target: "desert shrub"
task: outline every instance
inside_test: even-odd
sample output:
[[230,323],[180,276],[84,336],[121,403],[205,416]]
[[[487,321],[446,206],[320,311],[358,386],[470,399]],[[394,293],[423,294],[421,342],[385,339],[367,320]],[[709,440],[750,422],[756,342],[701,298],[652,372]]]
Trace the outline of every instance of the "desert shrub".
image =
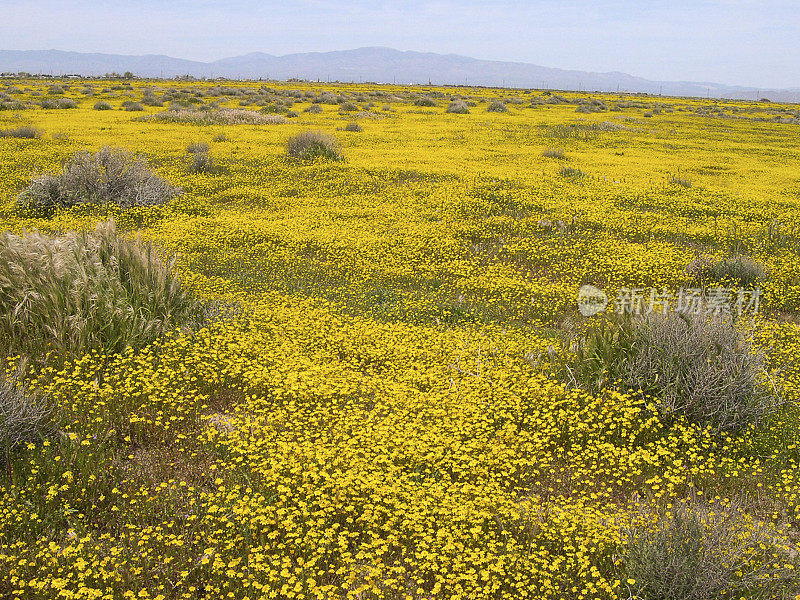
[[363,127],[359,124],[356,122],[349,122],[344,128],[345,131],[352,132],[359,132],[363,131]]
[[94,104],[94,110],[112,110],[112,106],[109,102],[102,100],[101,100]]
[[229,141],[229,139],[224,133],[220,133],[212,138],[213,143],[214,142],[222,142]]
[[359,108],[355,103],[351,102],[347,101],[349,102],[345,102],[340,105],[340,109],[341,111],[350,112],[355,112],[359,110]]
[[691,281],[702,287],[706,285],[712,278],[714,263],[713,257],[706,255],[699,255],[689,263],[686,268],[686,273]]
[[427,97],[422,97],[414,100],[414,105],[422,107],[434,107],[438,104],[436,102],[433,98]]
[[455,101],[451,102],[447,105],[446,111],[447,113],[464,114],[469,114],[469,107],[465,102],[458,100]]
[[386,104],[382,106],[381,110],[384,111],[391,111],[393,110],[390,104]]
[[154,95],[152,94],[145,94],[142,99],[141,103],[148,106],[161,107],[164,105],[163,101]]
[[691,188],[693,185],[692,181],[687,178],[683,177],[679,177],[675,175],[672,175],[669,180],[671,184],[687,188]]
[[286,118],[296,118],[300,115],[296,112],[291,110],[285,114]]
[[170,123],[182,123],[198,125],[227,125],[244,124],[261,125],[286,123],[286,118],[280,115],[264,114],[249,110],[224,108],[216,110],[171,109],[154,114],[140,117],[136,120]]
[[8,137],[15,138],[34,139],[39,138],[43,135],[43,131],[41,129],[28,125],[24,125],[13,128],[0,130],[0,138]]
[[313,114],[318,114],[323,112],[323,111],[322,107],[318,104],[313,104],[310,106],[303,110],[305,112]]
[[61,109],[70,109],[77,108],[78,104],[72,99],[68,98],[61,98],[56,101],[56,108]]
[[579,169],[572,167],[568,167],[564,166],[559,170],[559,174],[564,177],[569,178],[582,178],[587,176],[587,174]]
[[574,363],[566,366],[565,373],[574,383],[592,392],[615,386],[640,390],[657,399],[662,420],[669,422],[678,416],[702,426],[709,425],[720,431],[737,430],[758,422],[773,411],[778,405],[778,395],[766,381],[766,362],[764,353],[755,348],[745,332],[727,319],[672,312],[667,314],[655,313],[637,318],[601,319],[587,330],[573,345]]
[[126,111],[142,111],[145,109],[141,103],[132,101],[126,101],[122,103],[122,108]]
[[0,110],[24,110],[28,108],[26,104],[20,101],[7,101],[5,102],[0,102]]
[[186,151],[191,154],[196,153],[204,153],[208,152],[210,148],[208,144],[204,142],[192,142],[186,147]]
[[548,148],[542,152],[542,156],[555,159],[562,160],[566,158],[564,150],[560,148]]
[[175,270],[174,257],[162,258],[153,245],[139,240],[129,240],[116,231],[113,222],[99,224],[96,230],[53,237],[36,232],[20,236],[7,233],[0,235],[0,356],[17,355],[34,362],[44,362],[51,351],[56,361],[92,350],[114,353],[146,346],[168,331],[193,323],[202,317],[202,307],[182,284]]
[[632,597],[642,600],[706,600],[777,597],[793,597],[798,590],[798,577],[789,561],[790,547],[782,541],[773,527],[750,517],[737,505],[692,501],[674,502],[670,511],[651,511],[640,520],[649,523],[630,526],[624,533],[627,543],[622,557],[625,567],[625,577],[631,584]]
[[58,103],[55,99],[44,98],[40,103],[40,107],[43,109],[55,109],[59,108]]
[[487,112],[496,112],[501,113],[508,112],[508,109],[505,103],[501,101],[493,101],[487,108]]
[[48,94],[54,95],[58,95],[66,93],[63,87],[57,84],[53,84],[55,85],[51,85],[48,89]]
[[0,453],[5,454],[13,450],[19,445],[40,440],[50,436],[54,431],[53,417],[54,409],[52,402],[46,397],[30,392],[20,381],[0,375]]
[[321,159],[332,160],[344,160],[341,154],[335,139],[329,135],[321,132],[307,131],[299,134],[290,138],[287,142],[287,152],[289,156],[305,160]]
[[192,157],[189,170],[193,173],[212,174],[218,173],[220,169],[211,155],[206,151],[198,151],[191,154]]
[[124,208],[164,204],[179,193],[179,189],[173,186],[150,170],[145,160],[136,157],[128,151],[106,147],[94,153],[84,151],[77,153],[67,161],[61,174],[55,175],[46,175],[34,180],[18,197],[17,204],[21,209],[39,214],[49,215],[60,207],[66,208],[79,204],[90,203],[103,204],[112,203]]
[[711,268],[711,276],[715,281],[722,282],[730,282],[745,287],[753,287],[766,280],[767,276],[767,272],[762,264],[748,256],[744,255],[734,255],[722,259],[713,264]]

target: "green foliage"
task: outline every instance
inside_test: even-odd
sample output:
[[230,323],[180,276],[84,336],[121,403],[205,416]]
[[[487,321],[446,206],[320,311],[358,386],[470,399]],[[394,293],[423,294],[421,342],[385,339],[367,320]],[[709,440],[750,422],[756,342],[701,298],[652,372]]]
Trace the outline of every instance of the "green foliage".
[[587,176],[587,174],[579,169],[572,167],[568,167],[564,166],[559,170],[559,174],[564,177],[569,178],[577,179],[582,178]]
[[750,257],[745,255],[734,255],[718,261],[711,267],[711,276],[715,281],[722,282],[731,282],[746,287],[752,287],[764,282],[767,278],[767,272],[763,265]]

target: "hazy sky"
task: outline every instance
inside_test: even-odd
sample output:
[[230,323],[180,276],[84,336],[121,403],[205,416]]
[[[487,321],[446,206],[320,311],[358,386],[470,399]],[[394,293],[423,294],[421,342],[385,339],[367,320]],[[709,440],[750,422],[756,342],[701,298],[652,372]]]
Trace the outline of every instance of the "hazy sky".
[[544,66],[593,71],[619,71],[652,79],[706,81],[764,87],[800,87],[800,2],[796,0],[676,0],[672,1],[612,0],[592,2],[580,0],[476,1],[293,0],[286,2],[261,1],[153,0],[0,0],[0,49],[52,49],[127,54],[160,54],[205,61],[257,51],[278,55],[299,52],[338,50],[369,46],[386,46],[398,49],[460,54],[478,58],[527,62]]

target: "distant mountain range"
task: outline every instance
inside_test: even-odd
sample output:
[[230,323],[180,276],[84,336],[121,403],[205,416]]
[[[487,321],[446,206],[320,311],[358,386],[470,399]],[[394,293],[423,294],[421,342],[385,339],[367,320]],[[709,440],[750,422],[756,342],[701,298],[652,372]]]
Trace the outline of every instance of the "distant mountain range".
[[789,89],[762,89],[705,82],[669,81],[653,81],[619,72],[598,73],[550,68],[527,63],[482,60],[458,55],[401,51],[380,47],[368,47],[353,50],[291,54],[282,56],[254,53],[208,62],[191,61],[162,55],[133,56],[108,54],[68,52],[55,50],[29,51],[0,50],[0,72],[7,73],[103,75],[110,72],[122,73],[129,71],[140,77],[172,77],[185,75],[210,78],[286,80],[292,78],[326,81],[395,83],[402,84],[463,84],[494,87],[541,88],[567,90],[640,92],[673,96],[702,96],[751,99],[768,98],[773,101],[800,102],[800,87]]

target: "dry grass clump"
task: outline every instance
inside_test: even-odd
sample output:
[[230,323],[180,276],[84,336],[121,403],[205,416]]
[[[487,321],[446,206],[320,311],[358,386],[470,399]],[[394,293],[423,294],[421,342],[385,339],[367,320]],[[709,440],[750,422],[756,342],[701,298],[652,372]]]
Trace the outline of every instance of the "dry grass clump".
[[193,142],[188,144],[186,149],[187,153],[193,154],[196,153],[201,153],[208,152],[210,148],[208,143],[202,142]]
[[36,441],[49,435],[52,431],[53,406],[47,398],[32,393],[23,386],[19,381],[0,375],[0,449],[8,453],[20,444]]
[[189,168],[190,172],[198,174],[216,174],[221,172],[221,168],[207,150],[205,151],[188,152],[191,156],[191,160]]
[[92,203],[103,204],[112,203],[124,208],[165,204],[181,191],[150,170],[146,161],[124,150],[105,147],[94,153],[83,151],[76,154],[66,162],[63,172],[57,175],[46,175],[34,180],[18,197],[17,204],[21,209],[38,214],[50,215],[58,208],[66,208],[79,204]]
[[497,100],[492,102],[487,108],[487,112],[494,112],[503,113],[508,112],[508,108],[504,102]]
[[446,111],[448,113],[463,114],[467,114],[470,112],[467,103],[463,101],[458,100],[451,102],[447,105]]
[[287,153],[289,156],[303,160],[312,160],[319,159],[339,161],[343,159],[336,140],[331,136],[322,132],[308,131],[299,134],[290,138],[287,142]]
[[112,106],[109,102],[102,100],[99,101],[94,104],[93,109],[95,110],[112,110]]
[[667,422],[679,416],[702,426],[709,425],[720,431],[738,430],[761,420],[776,409],[780,400],[774,389],[766,383],[766,362],[764,354],[755,348],[745,332],[726,319],[678,313],[652,313],[646,317],[636,318],[602,319],[589,328],[585,334],[573,344],[574,362],[565,368],[567,378],[573,383],[593,392],[612,386],[640,389],[657,400],[662,418]]
[[549,148],[542,151],[542,156],[547,158],[551,158],[559,160],[564,160],[566,157],[564,150],[560,148]]
[[363,131],[363,128],[359,123],[355,122],[349,122],[343,129],[348,132],[359,132]]
[[790,559],[790,548],[782,542],[774,527],[749,517],[738,505],[729,503],[705,503],[694,500],[675,503],[670,511],[646,511],[639,520],[645,523],[631,526],[626,530],[627,545],[623,557],[625,572],[633,597],[642,600],[705,600],[749,598],[793,598],[798,591],[798,576]]
[[258,125],[281,124],[286,123],[287,119],[281,115],[265,114],[250,110],[226,108],[215,110],[199,110],[184,108],[174,110],[172,109],[141,117],[138,120],[168,123],[180,123],[200,125],[232,125],[245,124]]
[[29,125],[23,125],[15,128],[0,130],[0,138],[11,137],[9,138],[32,139],[40,138],[43,134],[43,130]]
[[27,361],[44,362],[52,352],[56,361],[95,350],[105,353],[118,353],[129,347],[137,349],[148,345],[170,330],[190,324],[202,318],[203,307],[182,284],[175,270],[175,258],[161,258],[155,246],[140,240],[131,240],[118,233],[113,222],[98,225],[96,230],[52,237],[36,232],[20,235],[5,233],[0,236],[0,356],[20,355]]
[[752,287],[764,282],[767,278],[768,273],[763,265],[749,256],[738,254],[721,259],[714,264],[711,269],[711,275],[715,281],[722,282],[731,282],[746,287]]

